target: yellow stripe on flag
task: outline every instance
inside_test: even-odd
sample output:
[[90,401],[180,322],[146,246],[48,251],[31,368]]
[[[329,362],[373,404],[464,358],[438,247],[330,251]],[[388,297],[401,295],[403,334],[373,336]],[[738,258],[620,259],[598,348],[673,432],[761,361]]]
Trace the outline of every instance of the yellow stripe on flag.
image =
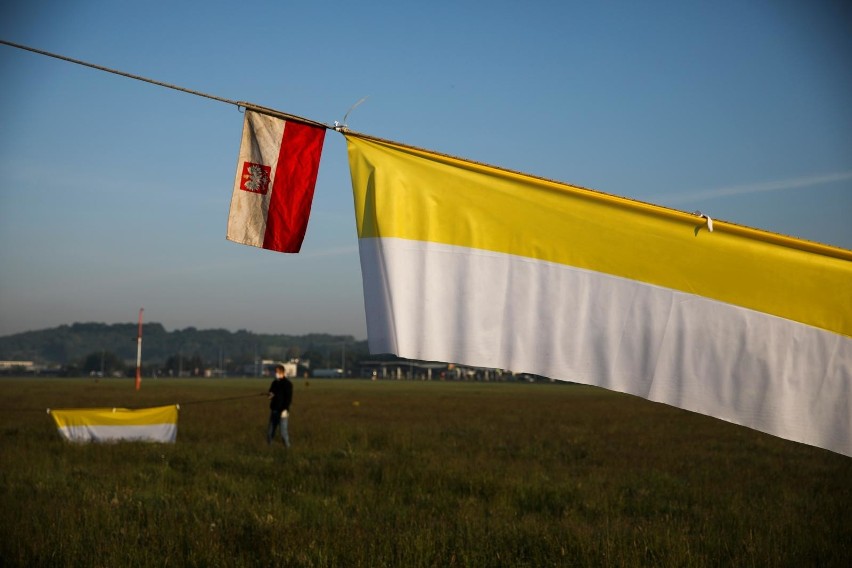
[[703,217],[487,166],[360,135],[347,135],[359,238],[389,237],[459,246],[521,256],[600,272],[709,298],[803,323],[852,337],[852,251],[832,247],[714,220],[712,234],[707,228]]

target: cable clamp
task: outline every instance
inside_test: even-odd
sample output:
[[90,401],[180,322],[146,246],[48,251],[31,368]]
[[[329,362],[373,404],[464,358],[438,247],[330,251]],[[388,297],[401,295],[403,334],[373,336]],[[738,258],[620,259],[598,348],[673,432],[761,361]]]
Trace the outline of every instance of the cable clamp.
[[707,215],[700,211],[695,211],[694,214],[698,216],[706,219],[706,224],[709,232],[713,232],[713,222],[712,218],[708,215]]

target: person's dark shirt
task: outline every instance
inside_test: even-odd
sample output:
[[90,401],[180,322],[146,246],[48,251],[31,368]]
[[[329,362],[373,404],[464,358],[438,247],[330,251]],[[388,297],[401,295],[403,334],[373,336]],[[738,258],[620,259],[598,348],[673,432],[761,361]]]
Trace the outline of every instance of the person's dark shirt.
[[273,396],[270,401],[270,409],[278,411],[289,410],[292,399],[293,387],[291,382],[286,378],[282,378],[273,380],[269,388],[269,392],[273,394]]

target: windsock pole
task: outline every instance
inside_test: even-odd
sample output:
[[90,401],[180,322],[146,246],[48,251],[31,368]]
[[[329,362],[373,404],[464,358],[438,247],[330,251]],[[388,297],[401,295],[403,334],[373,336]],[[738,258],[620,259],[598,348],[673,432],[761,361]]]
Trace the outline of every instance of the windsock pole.
[[137,341],[137,349],[136,372],[135,389],[138,391],[141,387],[141,364],[142,342],[143,308],[140,308],[139,315]]

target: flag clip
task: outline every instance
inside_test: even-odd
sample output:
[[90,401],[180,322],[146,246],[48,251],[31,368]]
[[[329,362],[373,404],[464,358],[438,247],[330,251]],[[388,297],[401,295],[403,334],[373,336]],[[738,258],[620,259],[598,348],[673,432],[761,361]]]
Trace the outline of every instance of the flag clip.
[[694,214],[698,216],[706,219],[706,224],[709,232],[713,232],[713,222],[712,218],[708,215],[705,214],[700,211],[695,211]]

